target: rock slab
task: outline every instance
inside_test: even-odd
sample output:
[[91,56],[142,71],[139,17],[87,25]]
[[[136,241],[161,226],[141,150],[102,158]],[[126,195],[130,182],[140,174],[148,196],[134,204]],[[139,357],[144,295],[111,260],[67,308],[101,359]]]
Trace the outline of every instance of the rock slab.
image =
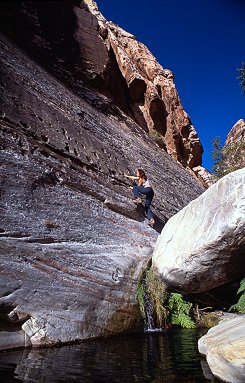
[[173,289],[190,293],[206,291],[233,280],[244,278],[245,232],[245,167],[227,175],[220,180],[168,221],[157,241],[153,256],[153,266],[160,274],[165,283]]

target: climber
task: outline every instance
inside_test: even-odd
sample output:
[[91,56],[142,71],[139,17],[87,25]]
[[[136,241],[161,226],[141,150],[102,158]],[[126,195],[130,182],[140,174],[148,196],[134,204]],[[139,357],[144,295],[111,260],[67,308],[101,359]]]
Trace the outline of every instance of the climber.
[[[149,225],[153,226],[155,222],[150,208],[152,200],[154,196],[154,191],[151,183],[147,178],[146,174],[145,173],[142,169],[137,169],[136,174],[136,176],[132,176],[124,174],[124,176],[134,181],[133,183],[133,187],[130,187],[132,190],[134,198],[133,197],[133,202],[137,204],[142,202],[141,195],[145,195],[146,196],[145,203],[145,211],[148,222]],[[136,180],[138,181],[136,184]]]

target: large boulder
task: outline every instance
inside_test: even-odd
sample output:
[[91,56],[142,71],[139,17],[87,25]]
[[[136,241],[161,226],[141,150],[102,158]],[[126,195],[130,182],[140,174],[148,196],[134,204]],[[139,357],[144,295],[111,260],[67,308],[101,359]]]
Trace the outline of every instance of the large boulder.
[[198,342],[198,348],[200,353],[206,356],[208,364],[213,374],[224,381],[234,383],[244,383],[245,371],[245,315],[240,315],[238,317],[222,322],[209,330],[207,334],[200,338]]
[[168,221],[157,241],[153,256],[153,266],[160,274],[165,283],[173,289],[190,293],[206,291],[233,280],[244,277],[245,234],[245,167],[227,175],[221,179]]
[[[171,159],[167,153],[159,148],[139,126],[119,108],[108,109],[109,102],[107,98],[87,88],[77,96],[75,91],[62,83],[20,51],[12,42],[2,36],[0,41],[1,55],[1,168],[0,172],[1,188],[1,223],[0,227],[1,245],[0,320],[5,325],[0,327],[0,348],[48,345],[131,331],[138,328],[140,316],[135,297],[138,279],[151,257],[158,232],[169,218],[204,190],[184,168]],[[156,191],[153,206],[156,223],[154,229],[145,224],[143,208],[136,207],[131,200],[130,182],[124,177],[124,173],[134,173],[136,168],[143,166],[151,178]],[[94,104],[86,101],[88,93]]]

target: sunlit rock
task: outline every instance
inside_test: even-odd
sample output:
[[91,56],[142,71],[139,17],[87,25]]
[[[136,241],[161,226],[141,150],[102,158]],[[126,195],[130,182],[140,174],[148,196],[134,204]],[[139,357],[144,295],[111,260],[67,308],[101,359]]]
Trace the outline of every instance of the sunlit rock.
[[235,142],[241,141],[245,142],[245,123],[244,119],[239,119],[236,123],[232,128],[226,137],[225,146],[227,146]]
[[190,168],[201,164],[203,149],[200,140],[194,127],[188,115],[184,110],[174,83],[174,76],[171,71],[162,67],[145,45],[140,42],[131,34],[125,31],[118,26],[111,22],[106,21],[103,17],[100,17],[97,7],[89,1],[86,1],[91,13],[96,15],[100,26],[103,31],[107,30],[105,42],[110,50],[112,49],[121,73],[126,82],[130,99],[131,112],[134,118],[141,127],[157,142],[160,147],[165,149],[173,158]]
[[192,170],[191,170],[204,187],[208,188],[209,187],[213,185],[217,180],[215,176],[202,166],[196,166],[198,167],[193,167]]
[[245,234],[245,168],[229,174],[221,179],[169,220],[158,239],[153,256],[153,266],[160,274],[165,283],[172,288],[185,292],[199,292],[206,291],[233,280],[244,277]]
[[230,172],[241,168],[245,167],[245,121],[241,118],[232,128],[226,138],[225,144],[222,150],[223,156],[222,165],[224,169],[224,173]]

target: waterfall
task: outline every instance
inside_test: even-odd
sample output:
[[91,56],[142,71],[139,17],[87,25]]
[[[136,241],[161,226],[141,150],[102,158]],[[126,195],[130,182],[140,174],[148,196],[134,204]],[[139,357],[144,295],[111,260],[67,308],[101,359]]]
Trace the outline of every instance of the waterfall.
[[165,330],[166,329],[156,327],[154,315],[154,309],[149,295],[147,289],[147,283],[145,278],[143,281],[144,298],[145,318],[145,322],[144,331],[147,332],[164,332]]
[[154,330],[155,324],[154,326],[153,309],[151,300],[147,291],[147,284],[145,279],[143,280],[144,298],[145,316],[145,331],[150,331]]

